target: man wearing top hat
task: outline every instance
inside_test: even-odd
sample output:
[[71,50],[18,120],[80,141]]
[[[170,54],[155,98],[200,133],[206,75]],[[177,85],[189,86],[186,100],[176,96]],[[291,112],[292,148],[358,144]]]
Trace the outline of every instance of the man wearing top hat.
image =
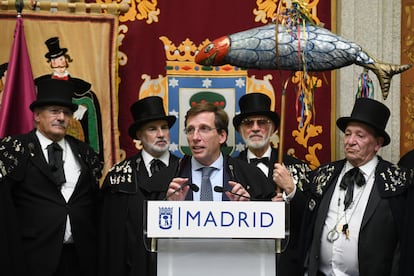
[[[276,266],[278,276],[289,275],[293,275],[299,272],[300,266],[298,262],[298,238],[304,201],[304,197],[301,196],[301,192],[307,183],[306,176],[310,169],[307,164],[291,156],[283,154],[283,163],[279,163],[278,156],[279,149],[273,146],[270,139],[279,127],[280,119],[279,115],[275,112],[271,110],[271,99],[265,94],[256,92],[247,94],[241,97],[239,101],[240,113],[233,118],[233,125],[245,142],[247,148],[239,154],[238,158],[255,165],[260,168],[267,177],[275,190],[277,185],[284,191],[283,197],[280,193],[274,200],[280,201],[284,199],[287,201],[294,198],[295,202],[290,209],[290,214],[289,227],[296,231],[290,231],[290,234],[282,243],[283,250],[278,259]],[[297,189],[300,195],[294,196]],[[273,175],[277,175],[277,180],[273,179]]]
[[164,167],[177,163],[179,158],[169,152],[170,138],[170,129],[176,121],[176,117],[165,114],[162,98],[155,96],[150,96],[135,102],[130,108],[134,121],[128,132],[130,137],[141,141],[142,150],[135,155],[113,166],[108,173],[104,181],[102,188],[104,194],[102,210],[102,217],[100,241],[100,275],[111,275],[115,276],[126,275],[137,275],[156,276],[156,253],[149,252],[151,245],[149,240],[144,238],[143,220],[144,206],[144,201],[158,198],[161,191],[156,185],[152,186],[148,183],[149,178]]
[[97,262],[97,203],[102,164],[97,154],[86,144],[66,134],[67,125],[77,105],[72,102],[74,88],[71,82],[57,80],[45,80],[37,84],[37,98],[30,106],[34,116],[35,129],[26,134],[3,138],[0,143],[0,217],[0,234],[0,275],[25,275],[42,276],[65,275],[95,275]]
[[405,200],[407,189],[411,182],[411,177],[408,171],[381,158],[378,154],[379,150],[390,143],[390,137],[385,130],[387,122],[390,116],[390,111],[385,105],[375,100],[367,98],[360,98],[356,100],[350,117],[340,117],[336,122],[338,127],[344,134],[343,143],[345,159],[322,165],[314,171],[310,177],[311,185],[305,192],[308,196],[302,227],[300,245],[304,246],[300,252],[307,254],[302,258],[305,265],[305,270],[309,276],[324,275],[348,275],[381,276],[398,275],[400,250],[402,243],[401,235],[404,227]]
[[60,48],[59,37],[52,37],[44,41],[49,51],[44,55],[52,70],[52,73],[40,76],[35,79],[35,83],[36,83],[45,79],[53,79],[66,80],[71,82],[74,84],[75,90],[73,98],[74,102],[78,104],[78,108],[74,113],[74,117],[69,126],[68,133],[87,143],[103,158],[103,144],[102,123],[100,106],[99,101],[96,95],[91,89],[91,84],[83,80],[70,75],[68,69],[69,65],[73,60],[69,54],[67,48]]

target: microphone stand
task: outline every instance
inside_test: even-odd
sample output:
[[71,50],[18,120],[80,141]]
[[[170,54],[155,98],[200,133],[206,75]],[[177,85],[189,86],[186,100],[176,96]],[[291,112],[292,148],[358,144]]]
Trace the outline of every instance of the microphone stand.
[[183,184],[178,188],[179,189],[174,190],[174,192],[167,196],[163,199],[164,201],[169,199],[172,196],[178,192],[182,190],[183,190],[184,187],[189,186],[192,191],[197,192],[199,191],[199,187],[196,184],[187,182]]
[[246,198],[250,200],[254,200],[250,198],[252,197],[245,196],[240,194],[235,193],[230,190],[220,186],[214,186],[214,191],[216,192],[223,193],[228,192],[232,194],[233,195],[235,195],[241,197]]
[[[143,241],[145,249],[150,252],[153,253],[157,252],[157,238],[147,238],[147,201],[146,199],[143,203],[143,214],[145,214],[143,217]],[[146,241],[149,240],[149,242]]]

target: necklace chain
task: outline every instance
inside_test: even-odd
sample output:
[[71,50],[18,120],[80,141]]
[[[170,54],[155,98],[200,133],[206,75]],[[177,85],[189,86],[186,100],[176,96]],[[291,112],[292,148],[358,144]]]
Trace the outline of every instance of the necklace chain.
[[[359,191],[355,198],[357,198],[356,203],[355,202],[353,198],[351,202],[349,208],[345,209],[341,215],[339,215],[340,213],[341,191],[338,193],[337,214],[337,219],[335,224],[333,228],[328,232],[327,237],[328,241],[332,243],[338,239],[339,237],[339,233],[338,228],[337,230],[340,221],[344,218],[345,218],[345,223],[342,228],[341,231],[345,234],[347,239],[349,239],[349,226],[348,224],[353,216],[362,197],[363,192],[368,183],[373,176],[375,171],[375,169],[374,168],[366,180],[366,184]],[[349,210],[352,209],[352,211],[348,220],[347,216],[347,210]],[[344,195],[346,191],[347,190],[344,190]],[[354,206],[354,202],[355,204],[355,208],[353,208]]]

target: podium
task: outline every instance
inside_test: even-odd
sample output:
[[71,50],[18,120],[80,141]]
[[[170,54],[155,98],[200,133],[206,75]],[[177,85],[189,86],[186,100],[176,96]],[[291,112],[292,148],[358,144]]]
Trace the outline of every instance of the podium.
[[227,275],[248,276],[276,276],[276,243],[285,237],[285,203],[281,202],[209,202],[187,201],[148,201],[144,226],[146,236],[153,241],[151,250],[157,252],[157,276]]

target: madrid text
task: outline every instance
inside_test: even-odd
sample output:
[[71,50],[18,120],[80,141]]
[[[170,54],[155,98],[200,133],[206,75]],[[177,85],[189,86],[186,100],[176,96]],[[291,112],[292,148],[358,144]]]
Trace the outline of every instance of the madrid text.
[[244,211],[234,212],[227,211],[213,212],[211,211],[207,212],[197,211],[193,212],[186,210],[183,214],[181,223],[181,227],[227,227],[250,228],[264,228],[271,227],[274,222],[274,218],[272,214],[268,212],[242,212]]

